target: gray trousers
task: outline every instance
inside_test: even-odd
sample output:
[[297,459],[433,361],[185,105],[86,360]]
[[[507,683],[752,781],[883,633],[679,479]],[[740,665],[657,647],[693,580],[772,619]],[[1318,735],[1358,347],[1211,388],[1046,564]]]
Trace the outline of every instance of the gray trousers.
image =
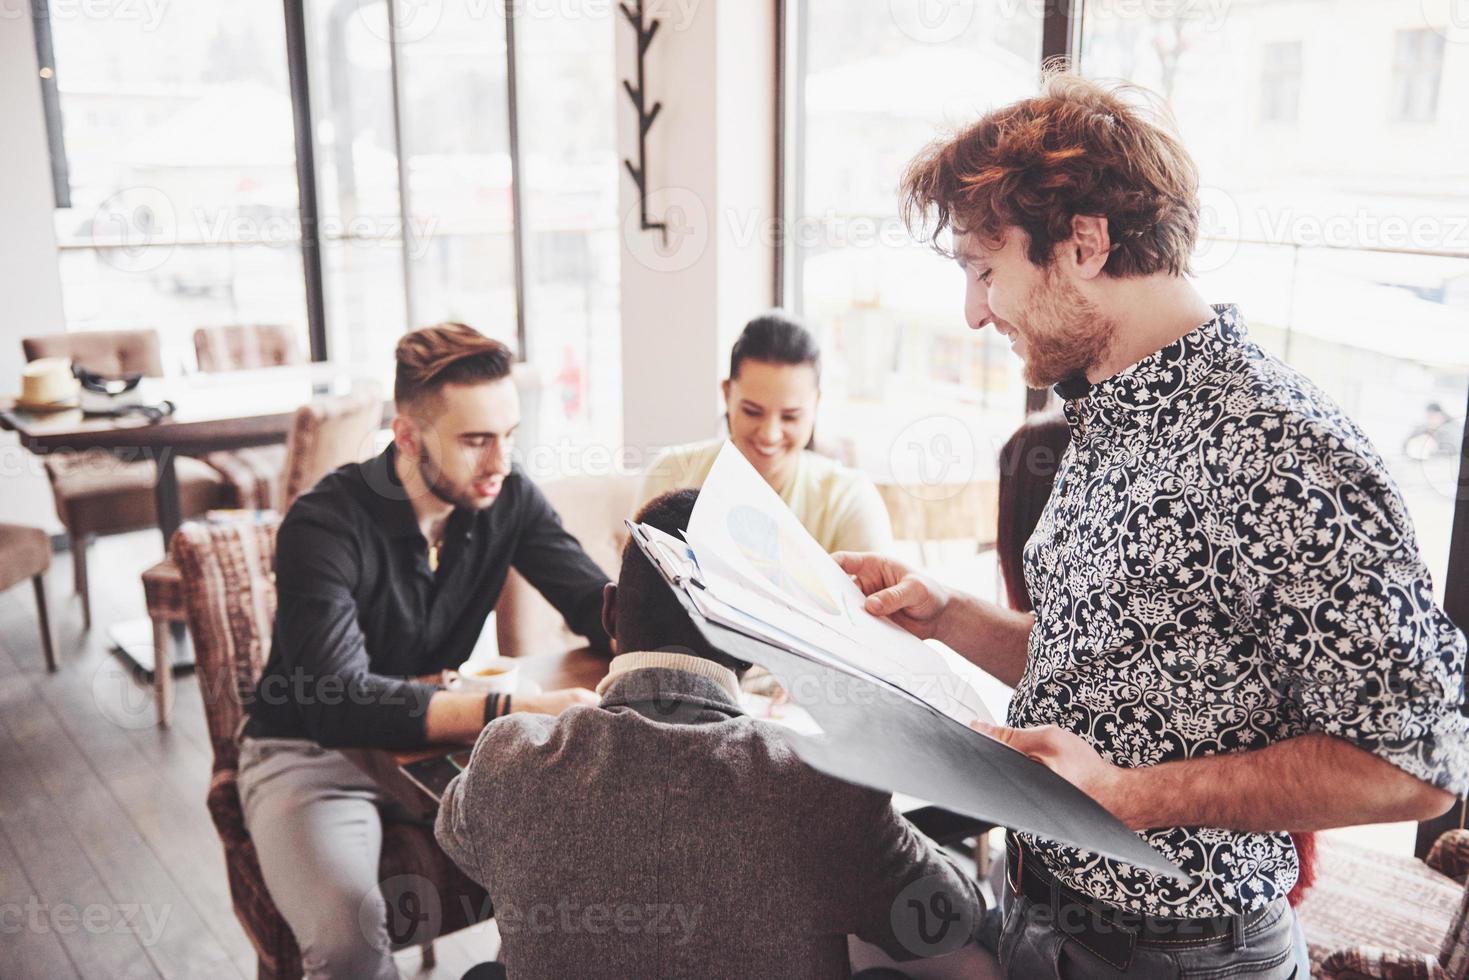
[[[1169,946],[1138,943],[1125,976],[1147,980],[1220,980],[1227,978],[1258,980],[1309,980],[1310,969],[1305,942],[1293,909],[1281,898],[1245,930],[1240,942],[1231,937],[1205,943]],[[1018,980],[1117,980],[1125,975],[1060,933],[1051,915],[1039,914],[1030,899],[1007,893],[1004,909],[1004,924],[998,938],[998,956],[1004,976]]]
[[300,945],[304,974],[311,979],[395,980],[400,976],[389,954],[385,904],[377,880],[382,841],[382,821],[379,808],[387,803],[371,779],[341,753],[326,749],[307,739],[242,739],[238,781],[246,825],[256,849],[268,891]]

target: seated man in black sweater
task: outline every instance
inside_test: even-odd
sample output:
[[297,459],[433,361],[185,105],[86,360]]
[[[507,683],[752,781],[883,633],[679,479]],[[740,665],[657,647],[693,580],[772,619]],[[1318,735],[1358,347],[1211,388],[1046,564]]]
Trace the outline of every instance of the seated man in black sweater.
[[510,462],[511,440],[521,415],[507,347],[461,324],[445,324],[410,332],[398,344],[392,445],[377,458],[340,468],[295,502],[279,530],[276,565],[278,608],[269,659],[251,704],[241,744],[239,782],[245,817],[270,893],[298,940],[307,977],[398,977],[389,954],[377,870],[383,830],[378,808],[384,801],[373,781],[335,748],[349,746],[404,747],[472,739],[489,719],[515,710],[555,714],[572,705],[597,703],[589,690],[567,690],[511,696],[445,690],[436,679],[468,658],[513,566],[596,648],[609,647],[599,614],[606,577],[567,531],[535,485]]

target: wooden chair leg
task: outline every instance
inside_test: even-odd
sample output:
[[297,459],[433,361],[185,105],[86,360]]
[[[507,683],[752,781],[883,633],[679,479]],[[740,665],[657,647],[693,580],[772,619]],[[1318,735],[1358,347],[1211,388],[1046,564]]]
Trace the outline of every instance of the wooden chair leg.
[[38,616],[41,633],[43,649],[49,671],[55,673],[58,668],[54,650],[52,633],[50,628],[48,606],[45,589],[44,575],[39,574],[33,577],[33,583],[38,612]]
[[91,614],[89,597],[87,559],[90,542],[90,535],[70,534],[70,546],[72,554],[75,590],[81,601],[84,629],[91,630]]
[[155,653],[154,676],[155,700],[159,727],[169,727],[173,707],[174,691],[172,672],[172,631],[167,620],[159,618],[152,619]]
[[421,950],[422,959],[421,961],[423,970],[432,970],[436,965],[436,953],[433,939],[422,945]]

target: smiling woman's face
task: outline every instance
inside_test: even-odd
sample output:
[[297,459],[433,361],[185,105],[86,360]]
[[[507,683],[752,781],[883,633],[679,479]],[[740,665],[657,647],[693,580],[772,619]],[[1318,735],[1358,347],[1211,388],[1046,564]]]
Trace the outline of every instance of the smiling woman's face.
[[800,454],[812,437],[819,394],[816,371],[811,364],[782,364],[747,359],[741,362],[736,376],[723,383],[731,440],[767,482],[778,491],[783,490],[794,470]]

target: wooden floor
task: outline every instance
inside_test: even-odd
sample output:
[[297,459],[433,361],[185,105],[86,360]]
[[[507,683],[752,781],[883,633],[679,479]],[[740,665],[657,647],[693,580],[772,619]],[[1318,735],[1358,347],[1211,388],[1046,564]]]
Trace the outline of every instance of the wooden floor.
[[68,555],[57,555],[47,581],[60,670],[52,675],[45,671],[32,592],[22,585],[0,596],[0,924],[5,952],[0,974],[9,977],[254,977],[254,952],[232,914],[220,843],[204,806],[212,759],[197,682],[191,677],[179,677],[174,727],[164,731],[154,725],[151,688],[133,676],[108,648],[106,624],[144,614],[140,572],[162,556],[157,532],[103,538],[91,549],[94,630],[84,634]]
[[[156,531],[102,539],[94,544],[91,559],[94,629],[83,633],[79,604],[72,593],[69,555],[57,555],[47,579],[60,671],[46,673],[32,592],[28,584],[0,594],[0,976],[10,980],[85,978],[252,978],[256,974],[254,952],[232,912],[221,846],[205,807],[212,758],[198,686],[192,677],[179,676],[173,727],[157,729],[150,687],[132,675],[108,646],[106,624],[144,615],[140,572],[161,557],[162,545]],[[418,950],[400,953],[400,967],[408,977],[459,977],[472,964],[495,954],[495,931],[482,929],[437,943],[437,969],[423,972]]]

